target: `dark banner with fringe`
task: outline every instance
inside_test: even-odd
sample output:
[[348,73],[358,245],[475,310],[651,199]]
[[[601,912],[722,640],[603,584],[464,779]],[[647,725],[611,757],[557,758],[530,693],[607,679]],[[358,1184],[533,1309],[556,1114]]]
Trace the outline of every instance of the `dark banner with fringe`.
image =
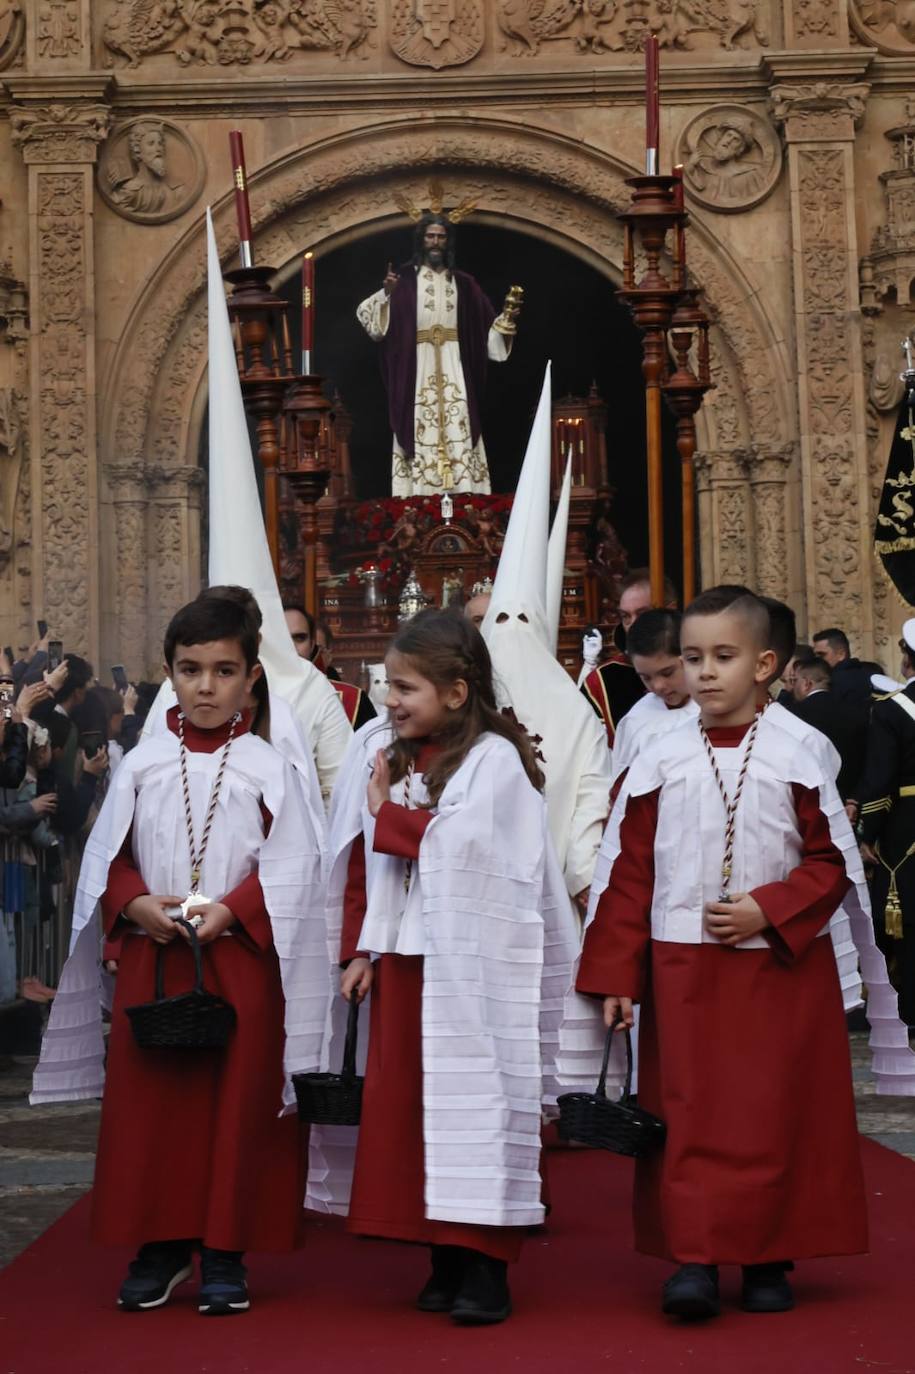
[[905,601],[915,607],[915,371],[906,370],[904,377],[906,389],[897,419],[878,510],[875,531],[875,551],[879,556],[888,575]]

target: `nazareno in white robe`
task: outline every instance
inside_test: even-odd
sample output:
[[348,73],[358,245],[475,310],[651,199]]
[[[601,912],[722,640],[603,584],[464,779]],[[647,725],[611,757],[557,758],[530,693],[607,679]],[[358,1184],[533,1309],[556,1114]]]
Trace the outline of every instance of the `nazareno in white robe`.
[[[841,852],[851,884],[838,914],[829,924],[846,1009],[860,1002],[860,981],[847,956],[849,938],[868,992],[866,1012],[871,1029],[872,1068],[878,1094],[915,1095],[915,1056],[909,1048],[906,1029],[899,1020],[896,994],[889,982],[884,958],[875,945],[868,893],[858,848],[823,750],[807,740],[802,748],[793,726],[786,729],[780,712],[770,707],[761,720],[737,816],[732,891],[744,891],[784,877],[800,859],[792,808],[779,809],[793,782],[818,791],[820,808],[827,821],[834,846]],[[586,924],[590,926],[620,850],[620,828],[629,797],[647,794],[664,785],[668,796],[660,814],[654,852],[678,858],[665,864],[666,886],[656,882],[652,910],[652,939],[694,943],[714,941],[702,922],[705,901],[716,900],[724,842],[724,809],[695,720],[656,740],[641,752],[628,773],[608,823],[595,869]],[[605,1039],[600,1000],[571,991],[567,998],[560,1039],[559,1076],[565,1086],[590,1085],[596,1078]],[[715,750],[717,763],[729,795],[734,794],[743,748]],[[671,791],[692,777],[690,813],[675,806]],[[615,1081],[622,1079],[621,1047],[615,1047]],[[734,949],[764,947],[763,936],[757,936]]]
[[[285,999],[284,1109],[295,1103],[291,1074],[316,1069],[320,1056],[328,1005],[322,842],[303,800],[302,789],[290,765],[264,740],[246,733],[232,742],[202,869],[200,891],[217,901],[256,869],[270,919]],[[70,956],[62,972],[33,1083],[32,1104],[101,1097],[104,1080],[104,1046],[100,1011],[101,937],[98,903],[107,886],[109,868],[130,832],[135,864],[152,892],[176,894],[190,892],[190,858],[180,773],[179,739],[169,733],[151,736],[126,755],[113,780],[84,851],[74,907]],[[211,753],[188,751],[187,764],[195,836],[200,837],[222,750]],[[273,817],[265,838],[261,802]]]
[[[331,812],[331,867],[328,891],[328,953],[333,977],[337,980],[343,899],[352,842],[361,831],[365,836],[367,909],[359,946],[377,954],[400,951],[424,956],[422,1019],[426,1214],[430,1219],[497,1226],[538,1224],[543,1218],[539,1161],[542,1112],[555,1106],[559,1019],[581,941],[549,837],[544,800],[528,782],[514,745],[498,736],[483,734],[448,783],[422,841],[406,899],[403,887],[404,861],[372,851],[374,823],[366,807],[366,785],[375,751],[392,742],[391,726],[372,721],[357,732],[340,777]],[[356,1132],[344,1128],[313,1128],[307,1205],[326,1212],[347,1210]],[[339,1069],[345,1004],[337,997],[324,1065]],[[403,784],[391,789],[393,801],[403,802]],[[412,798],[422,795],[414,778]]]

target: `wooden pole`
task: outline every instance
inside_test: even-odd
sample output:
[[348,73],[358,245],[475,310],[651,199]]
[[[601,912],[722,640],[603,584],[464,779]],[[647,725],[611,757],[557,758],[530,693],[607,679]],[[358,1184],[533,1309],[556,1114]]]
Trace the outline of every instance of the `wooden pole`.
[[663,477],[661,411],[662,395],[660,387],[663,369],[664,331],[649,328],[645,333],[643,343],[643,373],[646,390],[646,457],[648,501],[649,568],[652,605],[659,608],[664,604],[664,577]]
[[692,416],[681,416],[678,421],[677,445],[681,460],[683,569],[682,576],[682,592],[684,609],[696,594],[696,492],[694,458],[696,443],[695,423]]

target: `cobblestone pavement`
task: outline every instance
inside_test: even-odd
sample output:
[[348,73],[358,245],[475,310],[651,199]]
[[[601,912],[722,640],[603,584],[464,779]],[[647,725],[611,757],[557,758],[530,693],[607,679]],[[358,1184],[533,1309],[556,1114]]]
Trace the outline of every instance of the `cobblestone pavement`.
[[[0,1267],[6,1264],[58,1218],[91,1184],[100,1108],[97,1103],[80,1103],[30,1108],[27,1099],[34,1059],[28,1058],[0,1059]],[[854,1032],[850,1034],[859,1126],[863,1133],[915,1161],[915,1098],[876,1096],[869,1072],[866,1033]]]

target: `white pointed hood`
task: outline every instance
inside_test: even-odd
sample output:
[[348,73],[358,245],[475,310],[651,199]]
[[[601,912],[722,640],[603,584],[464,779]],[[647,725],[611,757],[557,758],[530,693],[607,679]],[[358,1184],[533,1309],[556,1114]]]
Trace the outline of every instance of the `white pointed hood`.
[[572,450],[570,446],[562,485],[550,533],[548,547],[546,588],[547,602],[547,623],[550,647],[553,653],[557,652],[562,609],[562,598],[570,505],[572,466]]
[[539,738],[550,830],[570,894],[588,888],[608,809],[610,758],[603,726],[551,650],[547,618],[546,595],[549,516],[551,412],[550,371],[548,367],[511,513],[490,604],[481,628],[492,658],[497,699],[501,706],[509,706],[530,735]]
[[[333,687],[318,669],[297,655],[285,620],[261,510],[248,429],[210,208],[207,213],[209,405],[209,541],[208,584],[213,585],[235,584],[252,590],[263,617],[260,657],[272,693],[286,700],[314,753],[322,794],[327,798],[352,733]],[[151,713],[150,728],[155,728],[154,719],[173,698],[166,681]]]
[[548,361],[539,402],[532,427],[495,578],[492,596],[484,626],[503,612],[515,617],[523,613],[540,636],[545,646],[550,645],[547,618],[547,576],[551,443],[551,365]]

